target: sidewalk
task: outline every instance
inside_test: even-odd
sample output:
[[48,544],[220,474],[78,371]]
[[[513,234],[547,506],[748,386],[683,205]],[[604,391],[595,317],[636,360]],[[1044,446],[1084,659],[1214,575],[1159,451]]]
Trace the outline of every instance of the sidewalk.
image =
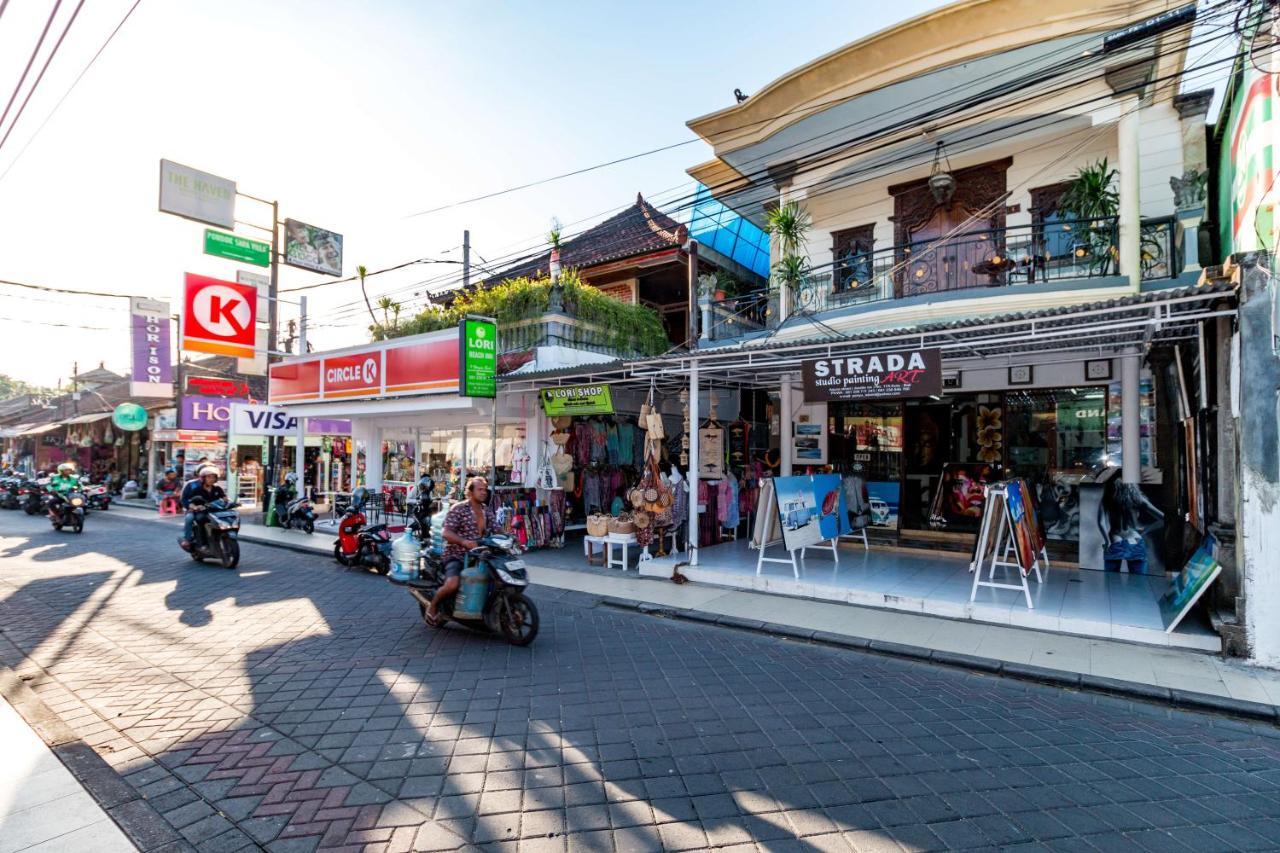
[[103,853],[131,853],[136,849],[116,824],[8,702],[0,697],[0,744],[4,744],[3,759],[0,763],[0,853],[37,853],[92,851]]
[[[562,551],[531,551],[526,557],[535,584],[596,595],[639,609],[668,611],[670,615],[714,621],[733,627],[771,631],[799,638],[920,658],[1008,675],[1258,718],[1280,721],[1280,672],[1205,653],[865,607],[692,583],[677,585],[666,580],[588,567],[571,547]],[[242,540],[323,556],[330,564],[333,535],[320,529],[311,536],[292,531],[254,526],[241,528]],[[157,519],[153,508],[144,509],[148,518]]]

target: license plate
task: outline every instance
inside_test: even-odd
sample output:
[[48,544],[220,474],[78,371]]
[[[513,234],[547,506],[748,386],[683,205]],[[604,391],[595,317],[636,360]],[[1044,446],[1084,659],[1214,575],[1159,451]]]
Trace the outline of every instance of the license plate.
[[511,560],[506,563],[505,566],[508,570],[516,570],[525,568],[525,564],[523,560]]

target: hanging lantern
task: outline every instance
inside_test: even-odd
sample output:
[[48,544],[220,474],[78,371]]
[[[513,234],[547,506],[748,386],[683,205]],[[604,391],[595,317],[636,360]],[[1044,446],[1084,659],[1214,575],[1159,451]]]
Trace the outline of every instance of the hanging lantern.
[[[929,190],[939,205],[949,204],[954,195],[956,188],[956,181],[950,170],[949,158],[946,156],[943,142],[939,141],[936,146],[934,158],[928,183]],[[944,159],[946,163],[946,169],[943,168]]]

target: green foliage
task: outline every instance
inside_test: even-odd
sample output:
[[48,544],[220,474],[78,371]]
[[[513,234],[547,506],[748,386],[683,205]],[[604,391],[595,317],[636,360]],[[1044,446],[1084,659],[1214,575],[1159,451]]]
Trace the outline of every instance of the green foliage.
[[5,400],[25,394],[50,395],[54,393],[51,389],[38,386],[19,380],[4,374],[0,374],[0,400]]
[[1114,217],[1118,215],[1119,195],[1114,187],[1118,174],[1117,170],[1109,167],[1108,159],[1104,157],[1093,164],[1082,168],[1072,178],[1068,187],[1059,200],[1058,207],[1061,213],[1077,219],[1088,220]]
[[782,256],[773,269],[773,281],[791,288],[797,287],[810,268],[807,254],[803,254],[807,244],[807,235],[812,226],[812,220],[807,211],[796,202],[788,202],[768,212],[766,219],[766,229],[777,241]]
[[[480,289],[459,295],[447,309],[432,305],[415,317],[392,329],[374,328],[374,339],[411,335],[455,327],[466,314],[494,317],[498,321],[500,337],[504,326],[541,317],[548,311],[551,286],[550,278],[515,278],[488,288]],[[657,355],[669,349],[669,340],[658,314],[648,307],[625,304],[602,293],[596,288],[582,282],[574,270],[561,273],[560,281],[566,313],[597,328],[603,344],[621,352],[637,351],[645,355]]]
[[563,229],[561,223],[557,218],[553,218],[551,230],[548,232],[547,239],[549,245],[553,248],[559,248],[561,244],[562,234]]

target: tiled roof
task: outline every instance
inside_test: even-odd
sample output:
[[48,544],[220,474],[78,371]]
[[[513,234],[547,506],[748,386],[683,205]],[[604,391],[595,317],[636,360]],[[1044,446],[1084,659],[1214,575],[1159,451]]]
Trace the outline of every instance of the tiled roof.
[[[560,252],[561,268],[584,270],[611,261],[681,246],[687,241],[687,228],[660,211],[637,194],[636,201],[632,206],[563,243]],[[549,250],[522,260],[515,265],[485,280],[486,284],[519,277],[549,276]]]

